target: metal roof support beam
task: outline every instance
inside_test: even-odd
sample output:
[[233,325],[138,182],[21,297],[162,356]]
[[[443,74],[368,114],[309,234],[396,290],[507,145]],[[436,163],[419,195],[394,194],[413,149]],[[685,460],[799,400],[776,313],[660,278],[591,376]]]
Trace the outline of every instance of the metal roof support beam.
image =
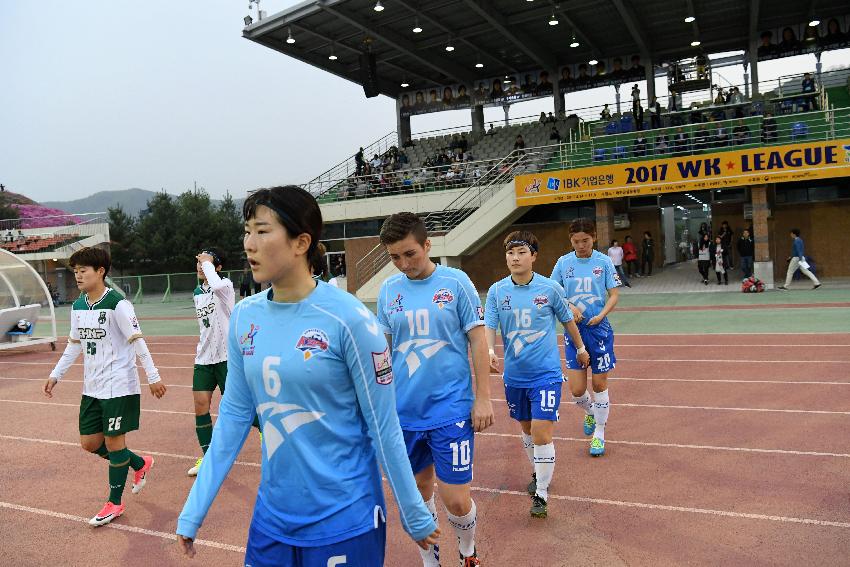
[[465,0],[465,4],[483,18],[503,36],[515,45],[538,64],[542,69],[553,70],[557,68],[557,60],[531,36],[522,32],[511,31],[505,17],[497,12],[490,6],[485,4],[480,0]]
[[747,55],[749,59],[751,89],[754,96],[759,94],[758,63],[758,40],[757,36],[758,32],[758,25],[760,13],[760,0],[750,0],[749,13],[749,37]]
[[696,39],[701,41],[700,31],[699,26],[699,17],[696,12],[693,0],[686,0],[686,4],[689,12],[687,15],[692,16],[697,19],[692,23],[694,31],[694,35]]
[[600,49],[599,51],[595,45],[582,31],[585,28],[577,22],[563,9],[556,10],[556,12],[562,21],[572,28],[572,31],[584,47],[588,48],[591,53],[598,58],[602,56]]
[[631,5],[624,0],[611,0],[623,20],[630,34],[635,41],[640,51],[643,58],[648,59],[651,49],[647,35],[640,24],[634,11]]
[[369,23],[361,21],[323,3],[321,3],[322,9],[338,18],[360,29],[370,36],[388,45],[451,79],[455,82],[463,83],[467,82],[468,75],[461,66],[440,58],[429,58],[419,55],[414,44],[392,32],[385,30],[380,32],[372,28]]

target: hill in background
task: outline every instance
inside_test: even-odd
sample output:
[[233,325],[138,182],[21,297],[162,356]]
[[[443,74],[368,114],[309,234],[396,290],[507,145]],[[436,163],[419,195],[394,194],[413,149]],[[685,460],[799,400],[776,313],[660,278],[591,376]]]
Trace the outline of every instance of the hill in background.
[[[77,214],[95,212],[105,212],[111,207],[120,205],[128,215],[138,217],[140,211],[146,209],[148,200],[155,196],[157,192],[134,188],[117,191],[102,191],[81,199],[66,201],[43,202],[43,206],[61,209],[69,213]],[[236,209],[241,209],[243,198],[235,199]],[[218,204],[220,200],[212,200],[213,204]]]

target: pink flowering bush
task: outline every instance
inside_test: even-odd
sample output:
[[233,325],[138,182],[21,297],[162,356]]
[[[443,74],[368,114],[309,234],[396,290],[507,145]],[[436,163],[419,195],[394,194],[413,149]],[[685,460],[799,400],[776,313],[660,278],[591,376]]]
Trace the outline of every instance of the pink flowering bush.
[[10,205],[19,210],[21,222],[21,228],[41,228],[62,226],[81,222],[79,218],[74,216],[69,216],[67,212],[61,210],[43,206],[38,204],[15,204]]

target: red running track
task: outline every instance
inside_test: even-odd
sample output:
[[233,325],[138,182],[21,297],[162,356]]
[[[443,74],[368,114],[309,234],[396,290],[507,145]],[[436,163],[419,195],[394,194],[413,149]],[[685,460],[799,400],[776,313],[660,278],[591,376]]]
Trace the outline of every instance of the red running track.
[[[548,520],[530,519],[524,488],[531,471],[512,422],[507,417],[500,377],[490,376],[497,423],[476,439],[474,494],[479,510],[478,547],[485,566],[576,565],[659,565],[700,564],[797,565],[816,556],[821,564],[842,564],[850,554],[850,514],[846,494],[850,444],[850,334],[817,335],[756,335],[618,336],[618,364],[610,383],[612,407],[606,457],[591,459],[580,427],[581,413],[569,403],[566,389],[555,441],[558,458]],[[184,475],[198,453],[190,390],[194,337],[152,337],[149,344],[170,391],[162,401],[143,394],[142,429],[127,437],[132,449],[155,454],[156,462],[149,484],[140,495],[124,494],[128,512],[110,527],[91,529],[83,522],[101,506],[106,490],[105,462],[80,451],[76,426],[82,366],[74,366],[49,401],[38,390],[59,354],[43,350],[0,353],[0,518],[3,528],[0,565],[89,565],[107,562],[124,565],[193,565],[178,554],[171,535],[192,480]],[[251,435],[198,536],[205,540],[194,563],[240,566],[259,475],[259,439]],[[387,566],[418,565],[418,551],[401,530],[394,506],[390,503]],[[457,547],[442,511],[444,566],[453,564]]]

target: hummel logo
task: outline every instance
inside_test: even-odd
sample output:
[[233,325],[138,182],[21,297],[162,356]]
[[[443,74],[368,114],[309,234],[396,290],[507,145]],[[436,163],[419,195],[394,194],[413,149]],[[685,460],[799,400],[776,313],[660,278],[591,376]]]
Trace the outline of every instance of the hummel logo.
[[465,424],[465,419],[464,421],[456,422],[455,425],[460,428],[463,428]]
[[279,420],[286,434],[289,435],[302,426],[322,418],[325,414],[321,412],[314,412],[294,404],[281,404],[274,402],[261,403],[257,408],[257,413],[261,415],[268,411],[268,416],[263,428],[263,441],[266,447],[267,457],[270,461],[274,453],[285,440],[283,433],[271,423],[271,417],[280,414],[288,414]]
[[507,334],[506,337],[511,343],[514,349],[514,354],[517,355],[528,345],[535,342],[546,335],[546,331],[537,331],[533,330],[521,330],[513,331]]
[[370,322],[366,324],[367,330],[376,337],[378,334],[378,325],[373,316],[371,312],[365,307],[358,307],[357,312],[362,316]]
[[411,339],[398,345],[397,350],[403,353],[407,353],[406,360],[409,370],[409,376],[412,376],[421,365],[421,361],[416,351],[417,351],[428,360],[440,350],[449,344],[448,342],[434,339]]

